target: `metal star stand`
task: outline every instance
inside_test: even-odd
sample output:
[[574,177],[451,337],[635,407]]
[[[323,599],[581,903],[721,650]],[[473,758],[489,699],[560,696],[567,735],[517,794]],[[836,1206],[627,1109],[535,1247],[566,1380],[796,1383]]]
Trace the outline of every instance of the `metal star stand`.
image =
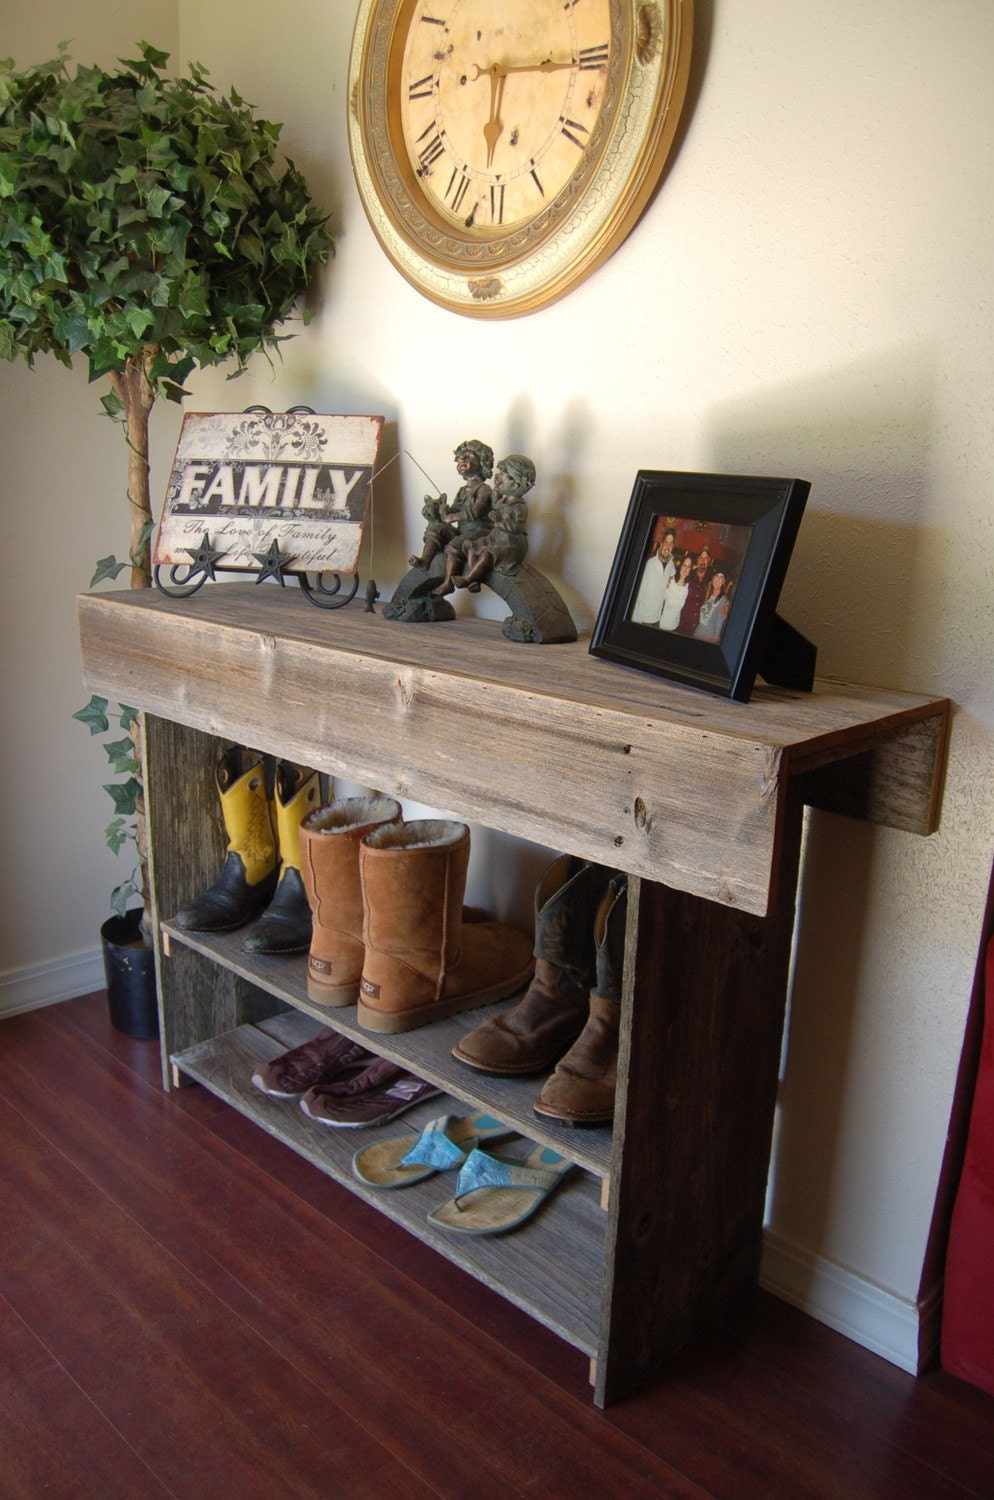
[[[184,569],[182,563],[169,567],[169,583],[164,582],[161,576],[161,565],[156,565],[153,571],[155,585],[165,595],[175,598],[189,597],[197,592],[209,579],[214,582],[218,571],[254,572],[256,584],[272,578],[285,588],[286,578],[294,578],[311,603],[322,608],[341,608],[354,598],[359,588],[359,574],[353,574],[351,589],[340,597],[341,574],[317,574],[313,586],[306,574],[292,570],[293,554],[283,552],[275,539],[266,552],[253,554],[261,565],[258,571],[226,566],[221,559],[226,555],[212,548],[209,534],[206,530],[197,550],[188,549],[191,561],[185,569],[185,577],[178,576]],[[327,577],[334,578],[334,586],[330,587],[323,581]]]

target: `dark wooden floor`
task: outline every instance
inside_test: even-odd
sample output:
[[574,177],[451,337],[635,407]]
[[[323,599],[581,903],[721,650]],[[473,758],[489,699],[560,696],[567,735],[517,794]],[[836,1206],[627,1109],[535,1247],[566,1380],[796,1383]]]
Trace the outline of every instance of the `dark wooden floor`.
[[129,1040],[109,1029],[103,997],[96,995],[0,1022],[0,1494],[7,1500],[179,1496],[200,1500],[266,1497],[451,1497],[456,1500],[522,1495],[541,1500],[635,1500],[642,1496],[787,1497],[953,1497],[994,1495],[994,1400],[940,1372],[916,1380],[768,1296],[757,1294],[732,1328],[685,1353],[647,1388],[603,1414],[591,1405],[584,1358],[426,1249],[198,1087],[167,1096],[159,1088],[156,1044]]

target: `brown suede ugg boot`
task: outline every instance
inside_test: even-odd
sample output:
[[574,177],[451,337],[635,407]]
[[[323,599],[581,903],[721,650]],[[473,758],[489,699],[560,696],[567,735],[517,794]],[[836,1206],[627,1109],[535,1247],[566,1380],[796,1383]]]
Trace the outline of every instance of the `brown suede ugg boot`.
[[321,1005],[335,1007],[353,1004],[358,996],[364,953],[362,933],[363,911],[359,872],[359,846],[363,837],[382,824],[400,822],[401,806],[395,799],[381,795],[341,799],[318,809],[303,820],[299,834],[302,877],[313,917],[313,929],[308,961],[307,984],[309,998]]
[[359,1024],[370,1031],[395,1034],[469,1008],[505,998],[526,985],[533,969],[530,936],[506,922],[464,920],[463,899],[470,849],[470,830],[461,822],[427,819],[383,826],[366,835],[360,846],[359,858],[364,913],[363,932],[365,954],[357,1016]]
[[515,1007],[468,1032],[452,1050],[457,1059],[481,1071],[504,1075],[527,1074],[545,1069],[557,1061],[579,1037],[588,1015],[589,988],[594,976],[594,916],[612,871],[573,856],[561,855],[547,868],[535,892],[535,974],[527,993]]
[[605,1123],[613,1118],[616,1087],[620,1008],[627,902],[627,881],[623,875],[612,881],[598,910],[595,929],[597,974],[595,990],[591,993],[588,1018],[580,1037],[558,1063],[552,1075],[546,1081],[533,1107],[537,1114],[577,1125]]

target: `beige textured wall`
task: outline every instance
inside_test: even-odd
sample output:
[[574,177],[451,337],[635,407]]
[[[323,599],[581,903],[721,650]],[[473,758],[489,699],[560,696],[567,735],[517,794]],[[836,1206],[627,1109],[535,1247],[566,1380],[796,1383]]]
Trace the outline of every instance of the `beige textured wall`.
[[[70,372],[46,356],[34,368],[0,361],[0,432],[2,436],[2,560],[0,564],[0,703],[0,778],[4,855],[0,863],[0,987],[94,950],[99,924],[110,913],[109,892],[133,867],[125,852],[117,859],[105,848],[103,831],[114,813],[101,785],[110,779],[105,752],[70,715],[88,699],[81,687],[74,596],[87,587],[98,557],[127,554],[129,532],[124,433],[103,414],[99,401],[103,385],[88,385],[85,361]],[[59,43],[68,42],[75,61],[113,66],[117,58],[134,56],[136,43],[144,38],[171,54],[178,48],[178,14],[174,0],[129,0],[128,4],[46,0],[36,5],[4,8],[2,52],[24,68],[55,57]],[[179,419],[172,411],[153,421],[153,461],[172,452]]]
[[[791,1036],[772,1198],[772,1227],[787,1241],[915,1302],[947,1124],[994,845],[992,630],[990,475],[993,469],[990,163],[994,115],[986,67],[994,40],[994,11],[985,4],[800,0],[699,0],[695,65],[685,127],[667,179],[643,220],[611,262],[560,304],[526,319],[488,326],[441,312],[409,289],[377,249],[354,191],[346,141],[345,67],[355,6],[299,1],[282,7],[242,0],[236,25],[222,0],[179,0],[180,56],[194,57],[285,126],[283,142],[332,214],[339,245],[320,320],[290,345],[274,377],[265,364],[232,386],[217,371],[199,378],[193,407],[238,409],[251,401],[386,414],[400,443],[445,486],[455,440],[477,433],[499,450],[530,452],[539,469],[530,524],[534,560],[559,580],[581,624],[590,624],[600,598],[637,467],[801,474],[813,487],[784,598],[783,613],[819,644],[819,671],[838,678],[950,694],[957,707],[942,829],[925,841],[821,815],[811,818]],[[35,443],[44,449],[31,537],[65,546],[66,470],[88,433],[86,391],[48,374]],[[423,477],[407,463],[386,475],[377,494],[372,571],[383,590],[394,584],[419,533]],[[18,875],[38,897],[62,906],[89,881],[84,842],[56,873],[40,849]],[[40,673],[73,656],[71,631],[51,628]],[[23,937],[23,963],[67,940],[63,926]],[[67,728],[63,776],[77,784],[78,741]],[[53,416],[65,423],[72,458],[57,457],[50,433]],[[160,457],[172,444],[171,412],[160,427]],[[59,780],[54,766],[33,794],[35,802]],[[3,801],[24,803],[7,771]],[[118,536],[83,553],[123,546]],[[6,662],[18,693],[25,675]]]

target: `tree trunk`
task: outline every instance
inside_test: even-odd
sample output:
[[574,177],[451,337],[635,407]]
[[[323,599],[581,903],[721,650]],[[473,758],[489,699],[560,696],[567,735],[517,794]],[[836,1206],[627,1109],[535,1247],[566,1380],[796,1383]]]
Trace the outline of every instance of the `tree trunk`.
[[136,796],[135,815],[135,840],[138,863],[142,905],[141,934],[146,944],[151,944],[152,934],[147,828],[145,803],[143,754],[144,722],[143,714],[139,714],[132,723],[129,732],[132,741],[134,757],[139,767],[136,777],[140,788]]
[[128,357],[122,372],[111,372],[111,381],[123,404],[128,452],[128,496],[131,520],[130,555],[132,588],[150,587],[151,583],[151,534],[153,527],[150,499],[148,441],[149,414],[156,398],[156,391],[147,374],[148,366],[158,350],[157,345],[144,345],[136,354]]
[[[157,345],[146,345],[126,360],[124,371],[111,373],[111,383],[123,403],[128,451],[128,495],[131,523],[130,548],[131,588],[151,587],[151,535],[153,528],[150,498],[148,443],[149,414],[156,398],[156,391],[147,374],[148,366],[158,349]],[[135,815],[135,834],[143,909],[141,932],[147,944],[151,941],[151,915],[149,901],[149,876],[144,791],[140,768],[136,776],[141,786],[137,799]],[[130,729],[136,763],[142,765],[142,719],[139,715]]]

